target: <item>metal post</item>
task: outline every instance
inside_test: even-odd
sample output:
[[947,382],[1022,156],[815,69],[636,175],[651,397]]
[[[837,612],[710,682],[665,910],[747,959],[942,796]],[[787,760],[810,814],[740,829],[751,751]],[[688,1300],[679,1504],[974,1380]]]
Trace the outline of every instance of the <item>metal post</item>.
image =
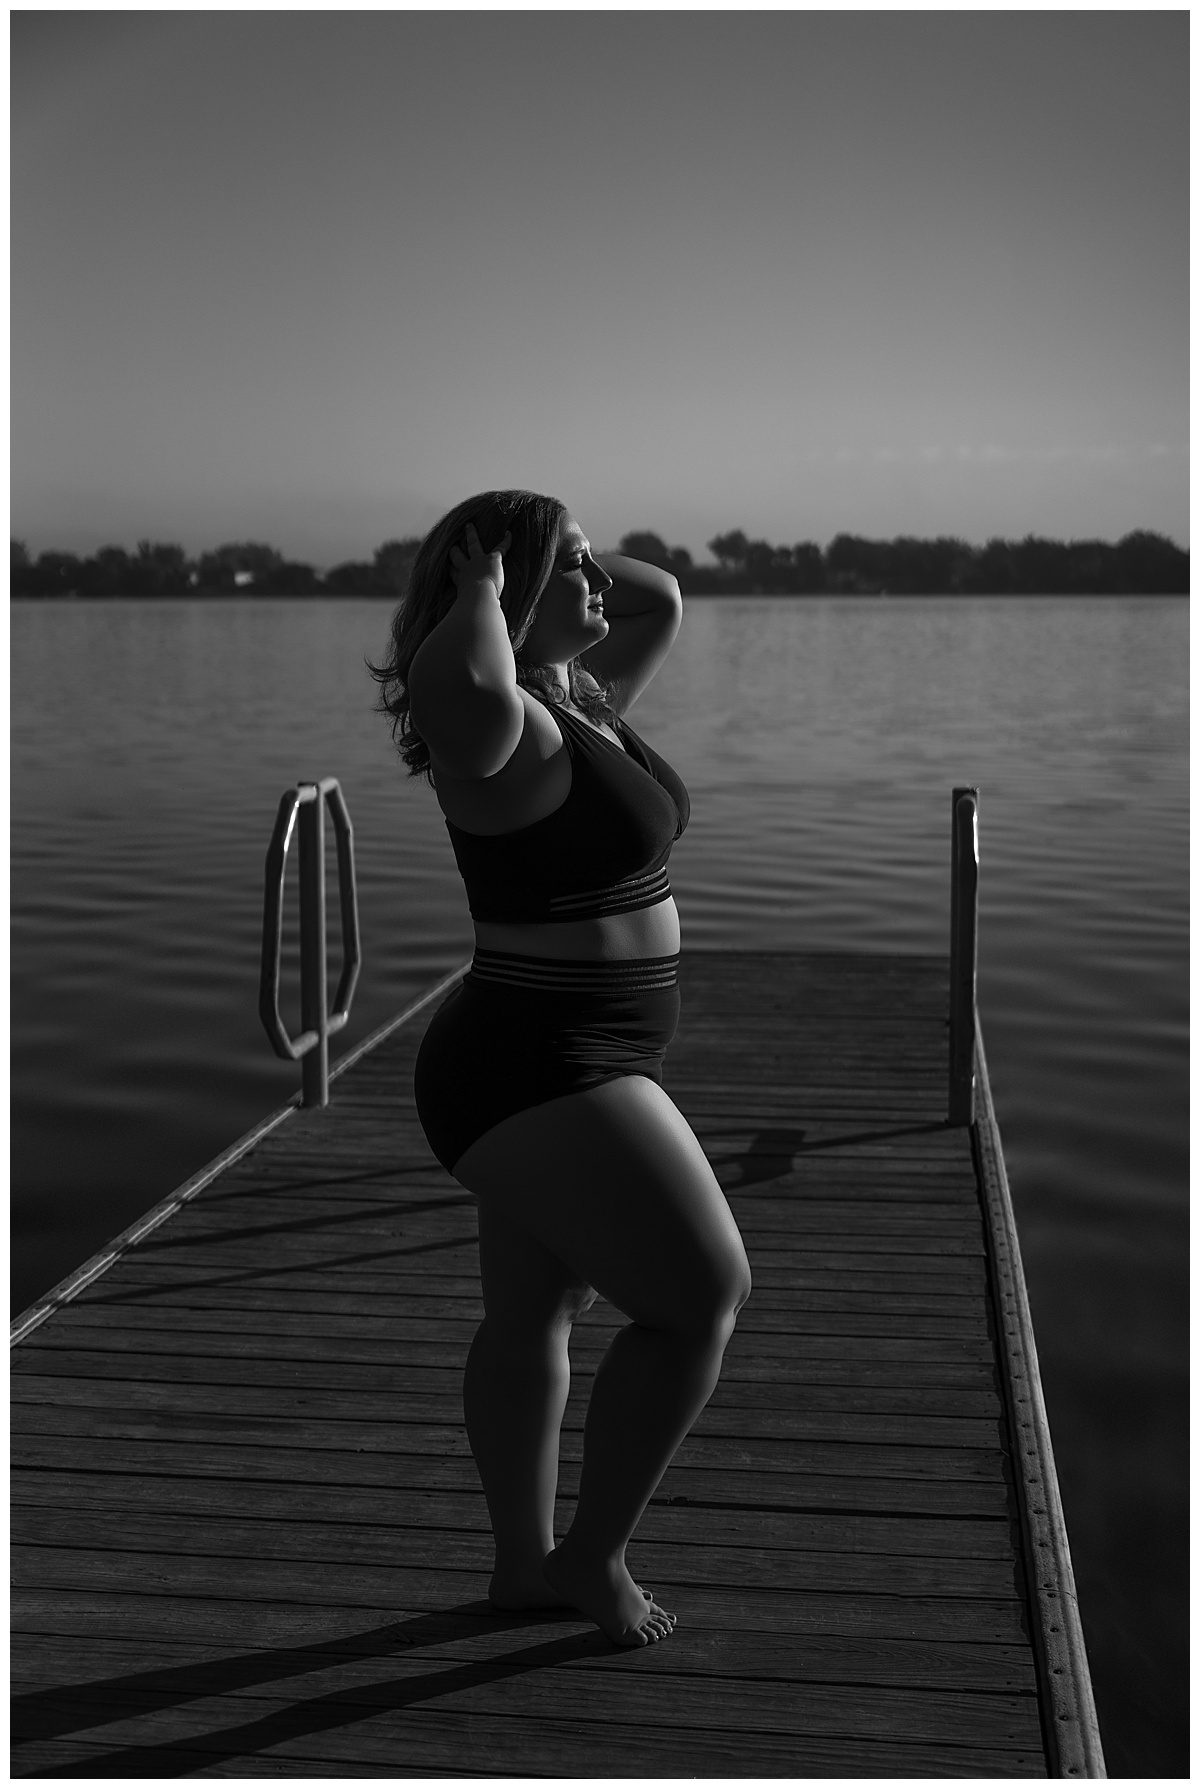
[[948,1122],[954,1126],[974,1123],[976,1005],[977,1001],[977,931],[979,866],[978,843],[978,788],[968,786],[954,788],[952,802],[952,832]]
[[304,1031],[316,1031],[316,1043],[301,1058],[303,1106],[322,1106],[328,1105],[328,1030],[324,835],[324,803],[319,789],[314,788],[314,798],[303,802],[299,814],[301,1024]]

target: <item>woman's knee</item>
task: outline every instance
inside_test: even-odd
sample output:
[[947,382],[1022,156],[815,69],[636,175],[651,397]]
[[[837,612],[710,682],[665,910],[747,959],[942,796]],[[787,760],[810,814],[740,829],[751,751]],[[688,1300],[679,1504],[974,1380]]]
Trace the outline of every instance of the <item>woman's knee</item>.
[[752,1288],[749,1264],[740,1245],[725,1251],[709,1264],[708,1271],[697,1275],[686,1291],[678,1312],[677,1327],[695,1339],[713,1343],[724,1348],[733,1332],[738,1313],[749,1297]]
[[733,1316],[736,1317],[751,1295],[753,1288],[751,1270],[744,1248],[739,1248],[737,1260],[732,1264],[731,1283],[730,1289],[733,1297]]
[[565,1331],[595,1303],[597,1294],[590,1284],[520,1224],[512,1222],[492,1199],[480,1199],[478,1209],[480,1264],[484,1308],[489,1320],[508,1333],[534,1336]]
[[729,1233],[724,1239],[714,1264],[714,1296],[716,1308],[721,1318],[728,1321],[731,1327],[738,1313],[748,1300],[752,1290],[751,1271],[741,1237],[731,1220]]
[[485,1320],[493,1331],[513,1340],[535,1340],[567,1334],[577,1319],[586,1313],[596,1301],[597,1293],[590,1285],[580,1282],[566,1284],[556,1289],[502,1286],[493,1283],[485,1289]]
[[588,1312],[596,1302],[598,1294],[590,1285],[583,1282],[565,1287],[552,1318],[557,1324],[570,1328],[576,1320]]

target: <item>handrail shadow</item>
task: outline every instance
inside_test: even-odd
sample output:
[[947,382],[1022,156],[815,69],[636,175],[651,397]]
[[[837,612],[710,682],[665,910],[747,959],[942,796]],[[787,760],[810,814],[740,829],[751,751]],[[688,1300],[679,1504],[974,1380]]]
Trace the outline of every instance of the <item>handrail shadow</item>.
[[[506,1613],[480,1599],[332,1641],[237,1655],[226,1660],[188,1664],[32,1692],[12,1699],[12,1746],[64,1738],[109,1724],[360,1660],[414,1653],[422,1648],[582,1618],[569,1609]],[[170,1776],[213,1767],[286,1742],[523,1673],[618,1650],[588,1622],[586,1632],[564,1635],[491,1658],[379,1683],[333,1691],[232,1728],[223,1726],[209,1735],[142,1746],[121,1746],[94,1759],[22,1773],[34,1776]]]

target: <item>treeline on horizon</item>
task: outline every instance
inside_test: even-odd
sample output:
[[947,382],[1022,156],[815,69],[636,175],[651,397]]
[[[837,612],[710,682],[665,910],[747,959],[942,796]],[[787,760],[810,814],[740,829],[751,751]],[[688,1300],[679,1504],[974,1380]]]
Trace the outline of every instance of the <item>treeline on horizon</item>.
[[[810,541],[780,547],[735,530],[707,542],[717,565],[697,565],[685,547],[670,547],[655,532],[635,531],[622,537],[617,551],[671,571],[684,594],[893,595],[1005,595],[1188,594],[1191,556],[1164,536],[1148,531],[1133,531],[1114,544],[1096,540],[1062,542],[1030,535],[1019,541],[991,540],[979,548],[952,537],[875,539],[839,533],[825,549]],[[262,543],[230,543],[191,559],[180,546],[141,541],[133,554],[112,545],[87,558],[50,550],[32,558],[20,540],[11,545],[11,594],[18,597],[77,598],[191,596],[401,596],[421,539],[407,537],[382,544],[369,561],[345,561],[322,574]]]

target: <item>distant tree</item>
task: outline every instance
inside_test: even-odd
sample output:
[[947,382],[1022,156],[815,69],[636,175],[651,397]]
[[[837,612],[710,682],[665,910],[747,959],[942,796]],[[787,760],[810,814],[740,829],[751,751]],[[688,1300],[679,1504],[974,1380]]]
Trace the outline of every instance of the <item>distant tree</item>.
[[90,598],[131,595],[130,556],[124,548],[116,546],[104,546],[89,558],[81,562],[79,577],[80,594]]
[[791,586],[792,557],[789,549],[776,547],[764,539],[755,539],[747,542],[744,565],[753,590],[762,593],[778,593],[788,590]]
[[791,588],[800,594],[814,594],[822,592],[825,587],[825,571],[824,560],[820,547],[812,542],[802,542],[794,545],[791,551]]
[[1116,560],[1117,576],[1115,587],[1118,591],[1172,595],[1190,593],[1190,555],[1167,538],[1151,531],[1135,531],[1121,538],[1112,551]]
[[284,564],[283,556],[275,549],[259,543],[230,543],[202,555],[196,567],[199,586],[206,589],[233,591],[239,589],[252,590],[269,584],[273,573]]
[[741,529],[717,536],[707,543],[710,551],[719,560],[726,587],[750,593],[780,593],[793,589],[793,560],[790,548],[776,546],[763,539],[749,539]]
[[141,541],[135,557],[119,546],[104,546],[89,558],[77,561],[77,594],[90,598],[121,596],[145,597],[186,593],[190,587],[190,567],[182,548]]
[[750,544],[742,530],[735,530],[727,534],[717,536],[707,542],[708,549],[716,557],[723,567],[739,568],[744,564]]
[[632,532],[622,536],[618,544],[618,551],[625,556],[655,565],[676,575],[686,574],[693,564],[690,552],[684,546],[669,547],[663,539],[654,532],[642,530]]
[[835,537],[824,554],[828,589],[834,592],[873,594],[954,594],[970,588],[975,558],[974,550],[955,537],[940,537],[934,540],[900,537],[887,541],[842,534]]
[[77,555],[49,551],[40,554],[33,571],[34,593],[45,596],[57,596],[78,595],[80,588],[83,563]]
[[406,588],[411,568],[421,545],[421,537],[405,537],[400,539],[387,541],[377,548],[374,557],[372,588],[380,594],[402,594]]
[[25,542],[13,538],[10,543],[10,596],[23,596],[33,594],[36,583],[36,574]]
[[619,554],[668,570],[671,566],[671,550],[663,539],[654,532],[643,530],[636,530],[621,536],[618,545]]
[[968,588],[975,594],[1007,594],[1019,590],[1019,570],[1010,543],[1000,538],[990,538],[982,551],[975,554]]
[[364,562],[346,562],[328,569],[323,580],[324,587],[329,593],[337,595],[358,596],[374,594],[375,566]]
[[835,592],[845,594],[879,593],[885,589],[883,543],[847,534],[838,534],[826,549],[825,560],[829,588]]
[[1017,570],[1018,590],[1031,594],[1062,594],[1068,582],[1068,550],[1064,543],[1030,535],[1014,545],[1012,551]]
[[280,563],[256,577],[253,584],[243,587],[250,593],[273,596],[303,596],[320,594],[324,589],[324,584],[312,566],[304,562],[288,561],[281,559]]
[[1103,594],[1112,590],[1117,569],[1113,548],[1100,540],[1071,541],[1068,545],[1064,594]]
[[954,537],[939,537],[933,540],[910,537],[898,537],[889,542],[874,543],[876,548],[875,567],[883,588],[890,594],[953,594],[969,588],[976,555],[968,545]]
[[132,568],[137,585],[137,594],[176,595],[189,593],[192,587],[192,566],[183,548],[176,544],[153,543],[142,539],[137,545],[137,555]]

